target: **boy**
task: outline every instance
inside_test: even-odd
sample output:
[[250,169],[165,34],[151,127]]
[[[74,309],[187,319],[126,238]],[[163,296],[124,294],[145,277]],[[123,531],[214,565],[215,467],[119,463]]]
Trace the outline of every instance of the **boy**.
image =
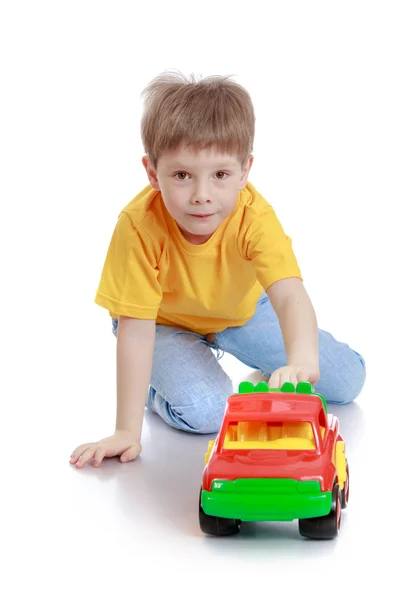
[[359,354],[324,331],[318,329],[314,309],[302,281],[302,276],[289,238],[284,232],[272,208],[247,179],[251,168],[255,118],[252,102],[246,90],[228,77],[209,77],[197,82],[177,74],[164,73],[152,81],[143,92],[146,99],[141,128],[142,139],[146,155],[142,160],[150,182],[120,213],[109,247],[95,301],[109,311],[117,341],[117,412],[115,434],[98,442],[81,445],[72,453],[70,462],[80,468],[93,458],[93,466],[100,466],[104,457],[120,456],[121,463],[135,459],[141,451],[141,432],[145,405],[172,427],[195,433],[213,433],[219,430],[227,397],[233,392],[231,381],[218,362],[220,350],[228,352],[250,367],[260,370],[274,389],[286,382],[310,381],[329,403],[349,403],[360,393],[365,377],[365,362]]

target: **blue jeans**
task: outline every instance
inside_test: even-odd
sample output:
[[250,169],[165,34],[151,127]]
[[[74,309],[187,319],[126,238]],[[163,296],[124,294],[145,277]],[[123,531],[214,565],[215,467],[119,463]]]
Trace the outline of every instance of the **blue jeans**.
[[[215,343],[207,341],[206,336],[176,327],[157,325],[152,371],[147,408],[156,413],[170,426],[185,431],[205,434],[217,432],[220,428],[227,398],[234,392],[231,380],[218,362],[222,352],[227,352],[252,369],[258,370],[268,379],[273,371],[286,364],[286,354],[278,319],[267,296],[264,292],[258,302],[255,314],[244,326],[230,327],[215,335]],[[328,403],[345,404],[354,400],[362,389],[366,374],[364,359],[347,345],[338,341],[328,332],[319,329],[320,380],[314,387],[316,391],[324,396]],[[112,319],[113,334],[117,336],[118,320]]]

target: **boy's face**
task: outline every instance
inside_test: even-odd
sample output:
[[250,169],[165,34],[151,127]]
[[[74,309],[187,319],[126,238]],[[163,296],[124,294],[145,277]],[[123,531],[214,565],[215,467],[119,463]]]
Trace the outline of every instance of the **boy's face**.
[[184,237],[193,244],[201,244],[207,241],[218,227],[231,213],[235,207],[239,190],[245,187],[250,169],[253,162],[251,155],[243,170],[237,157],[232,155],[222,155],[212,150],[203,150],[195,153],[186,147],[182,146],[177,150],[166,153],[159,159],[157,170],[152,167],[147,157],[143,157],[142,162],[147,172],[151,186],[155,189],[160,190],[167,209],[178,225]]

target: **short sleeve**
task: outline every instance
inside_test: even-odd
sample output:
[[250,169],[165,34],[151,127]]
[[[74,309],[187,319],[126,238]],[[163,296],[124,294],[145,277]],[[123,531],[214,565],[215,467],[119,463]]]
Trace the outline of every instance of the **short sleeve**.
[[277,281],[291,277],[297,277],[302,279],[302,275],[292,248],[292,240],[284,231],[272,207],[268,204],[259,214],[255,214],[247,230],[245,238],[246,240],[246,258],[251,261],[255,269],[257,278],[259,282],[266,291],[270,285]]
[[97,304],[109,310],[110,314],[115,318],[121,315],[134,318],[153,319],[157,317],[162,294],[158,279],[157,263],[154,248],[150,238],[146,233],[140,234],[127,213],[122,212],[119,217],[113,233],[106,257],[95,299]]

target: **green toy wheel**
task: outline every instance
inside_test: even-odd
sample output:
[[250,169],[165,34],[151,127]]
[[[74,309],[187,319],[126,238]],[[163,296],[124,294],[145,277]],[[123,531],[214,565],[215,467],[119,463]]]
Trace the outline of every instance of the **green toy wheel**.
[[342,496],[339,484],[335,483],[332,493],[332,501],[331,510],[329,514],[325,516],[306,519],[299,519],[299,531],[302,536],[313,539],[332,539],[336,537],[339,531],[341,522],[341,496]]
[[200,490],[199,505],[199,518],[200,528],[203,533],[216,536],[233,535],[239,533],[240,529],[241,521],[236,519],[232,519],[212,516],[205,513],[201,504],[201,500],[202,490]]

